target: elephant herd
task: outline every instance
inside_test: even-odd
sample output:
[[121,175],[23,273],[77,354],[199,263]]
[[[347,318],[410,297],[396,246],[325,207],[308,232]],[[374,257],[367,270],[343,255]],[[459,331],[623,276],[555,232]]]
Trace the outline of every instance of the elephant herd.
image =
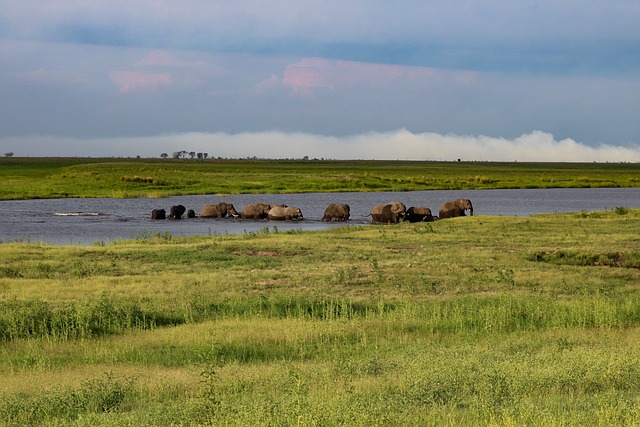
[[[234,218],[257,219],[282,220],[299,220],[303,219],[302,211],[296,207],[292,207],[282,204],[273,205],[261,203],[245,205],[241,212],[238,212],[231,203],[223,202],[215,204],[206,204],[200,211],[200,218]],[[153,209],[151,215],[151,219],[181,219],[185,212],[188,218],[196,218],[196,213],[192,209],[188,210],[182,205],[171,206],[169,216],[164,209]]]
[[440,207],[438,216],[433,215],[431,209],[427,207],[409,207],[408,210],[402,202],[396,201],[385,204],[379,204],[374,206],[369,214],[372,218],[372,222],[383,223],[398,223],[402,221],[415,222],[428,222],[440,219],[466,216],[467,211],[471,217],[473,214],[473,207],[471,201],[467,199],[461,198],[443,203]]
[[[376,204],[367,216],[371,216],[373,223],[398,223],[404,221],[412,222],[433,221],[438,219],[451,218],[461,216],[465,216],[467,211],[473,216],[473,207],[470,199],[458,199],[451,201],[447,201],[439,208],[439,216],[433,215],[431,209],[424,207],[411,207],[407,209],[402,202],[396,201],[385,204]],[[221,202],[216,204],[207,204],[200,211],[200,218],[239,218],[260,220],[264,219],[285,221],[300,220],[304,218],[300,208],[279,204],[272,205],[264,203],[250,204],[244,206],[239,213],[231,203]],[[321,221],[347,221],[350,217],[350,205],[342,203],[331,203],[326,207]],[[188,218],[196,218],[196,212],[191,209],[187,210],[183,205],[171,206],[168,216],[164,209],[152,209],[151,219],[181,219],[185,213]]]

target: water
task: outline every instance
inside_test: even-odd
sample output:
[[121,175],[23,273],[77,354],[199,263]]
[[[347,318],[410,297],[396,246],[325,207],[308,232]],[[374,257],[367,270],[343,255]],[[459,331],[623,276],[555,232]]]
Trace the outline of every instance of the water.
[[[640,188],[622,188],[618,189],[543,189],[509,190],[435,191],[356,193],[324,193],[215,196],[211,195],[183,196],[160,199],[119,199],[97,198],[75,199],[47,199],[16,201],[0,201],[0,241],[39,241],[57,244],[84,245],[165,233],[174,236],[236,234],[261,231],[268,227],[272,232],[274,225],[279,231],[296,230],[317,230],[348,225],[365,225],[370,223],[369,211],[374,204],[399,200],[407,206],[429,206],[437,216],[437,209],[444,201],[464,197],[472,200],[475,215],[526,216],[539,213],[574,212],[611,209],[622,206],[631,208],[640,207]],[[180,204],[199,213],[203,205],[221,201],[232,202],[239,212],[245,204],[262,202],[274,204],[279,203],[300,207],[306,219],[293,222],[234,219],[212,219],[150,220],[151,209],[164,208],[168,212],[171,206]],[[348,203],[351,208],[351,220],[346,223],[327,223],[320,220],[328,203]]]

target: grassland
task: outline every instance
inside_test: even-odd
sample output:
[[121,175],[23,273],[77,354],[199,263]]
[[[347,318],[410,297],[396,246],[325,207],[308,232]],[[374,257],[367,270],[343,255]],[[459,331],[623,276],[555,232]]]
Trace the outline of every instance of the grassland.
[[[268,229],[243,235],[176,238],[167,233],[86,247],[11,242],[0,245],[0,425],[144,426],[148,425],[637,425],[640,414],[640,210],[618,207],[610,211],[512,218],[483,216],[395,226],[348,227],[320,232],[278,232]],[[581,187],[638,187],[638,164],[532,164],[500,163],[279,161],[4,158],[0,160],[0,200],[60,197],[164,197],[169,195],[335,191]]]
[[167,234],[92,246],[56,246],[39,243],[0,244],[0,425],[156,426],[179,425],[551,425],[638,425],[640,410],[640,210],[620,207],[610,211],[534,216],[525,218],[480,216],[425,223],[343,228],[318,232],[276,232],[271,229],[240,235],[175,238]]
[[77,197],[159,197],[198,194],[283,193],[365,191],[401,191],[443,189],[546,188],[563,187],[640,187],[640,164],[574,163],[507,163],[372,161],[313,161],[240,160],[114,159],[76,158],[0,158],[0,200],[42,198]]

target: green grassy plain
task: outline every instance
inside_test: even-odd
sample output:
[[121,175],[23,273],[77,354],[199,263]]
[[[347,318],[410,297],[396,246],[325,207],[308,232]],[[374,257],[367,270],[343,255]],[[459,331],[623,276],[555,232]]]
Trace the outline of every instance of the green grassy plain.
[[358,226],[315,232],[280,232],[268,228],[256,233],[179,238],[166,234],[91,246],[57,246],[40,243],[7,243],[0,245],[0,425],[153,426],[186,425],[350,425],[532,425],[567,426],[638,425],[640,406],[640,210],[619,207],[611,211],[517,217],[476,216],[413,224]]
[[[176,238],[167,233],[91,246],[57,246],[34,242],[0,243],[0,425],[142,426],[202,425],[637,425],[640,414],[640,210],[618,207],[610,211],[514,218],[482,216],[425,223],[343,228],[318,232],[278,232],[269,228],[243,235]],[[295,192],[578,187],[640,187],[637,164],[377,162],[35,158],[1,158],[0,163],[0,200],[63,197],[165,197],[170,195]]]
[[640,164],[602,163],[511,163],[485,162],[377,161],[346,161],[210,160],[75,158],[0,158],[0,200],[42,198],[79,197],[160,197],[199,194],[282,193],[366,191],[392,191],[468,189],[581,187],[640,187]]

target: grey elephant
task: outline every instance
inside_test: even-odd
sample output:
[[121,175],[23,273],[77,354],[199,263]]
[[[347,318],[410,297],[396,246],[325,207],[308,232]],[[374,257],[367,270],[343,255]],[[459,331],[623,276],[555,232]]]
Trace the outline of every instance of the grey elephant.
[[200,217],[205,218],[221,218],[232,217],[236,218],[240,216],[234,207],[233,204],[225,202],[221,202],[216,204],[208,204],[203,207],[200,212]]
[[345,221],[349,220],[350,214],[350,207],[348,204],[338,203],[333,203],[328,205],[323,214],[322,221]]
[[299,220],[303,219],[303,215],[301,210],[296,207],[286,207],[276,206],[271,209],[268,214],[268,219],[273,220]]
[[184,214],[186,210],[186,208],[182,205],[175,205],[170,208],[170,213],[169,218],[172,219],[181,219]]
[[270,204],[262,203],[258,203],[254,204],[245,205],[242,210],[241,215],[242,218],[251,219],[266,219],[270,210],[273,208]]
[[433,221],[437,219],[437,217],[433,216],[430,208],[424,207],[411,207],[406,210],[405,220],[413,223],[416,222],[429,222]]
[[195,218],[196,216],[195,211],[193,209],[189,209],[187,212],[187,217],[190,218]]
[[473,216],[473,207],[471,202],[469,199],[459,198],[453,201],[447,201],[440,207],[439,214],[439,219],[448,218],[452,218],[461,216],[465,216],[467,211],[469,212],[469,216]]
[[398,201],[396,201],[386,204],[380,204],[374,205],[369,215],[371,215],[373,222],[384,223],[397,223],[402,221],[406,215],[406,206],[402,203]]
[[153,209],[151,213],[151,219],[158,220],[162,220],[166,218],[166,211],[163,209]]

